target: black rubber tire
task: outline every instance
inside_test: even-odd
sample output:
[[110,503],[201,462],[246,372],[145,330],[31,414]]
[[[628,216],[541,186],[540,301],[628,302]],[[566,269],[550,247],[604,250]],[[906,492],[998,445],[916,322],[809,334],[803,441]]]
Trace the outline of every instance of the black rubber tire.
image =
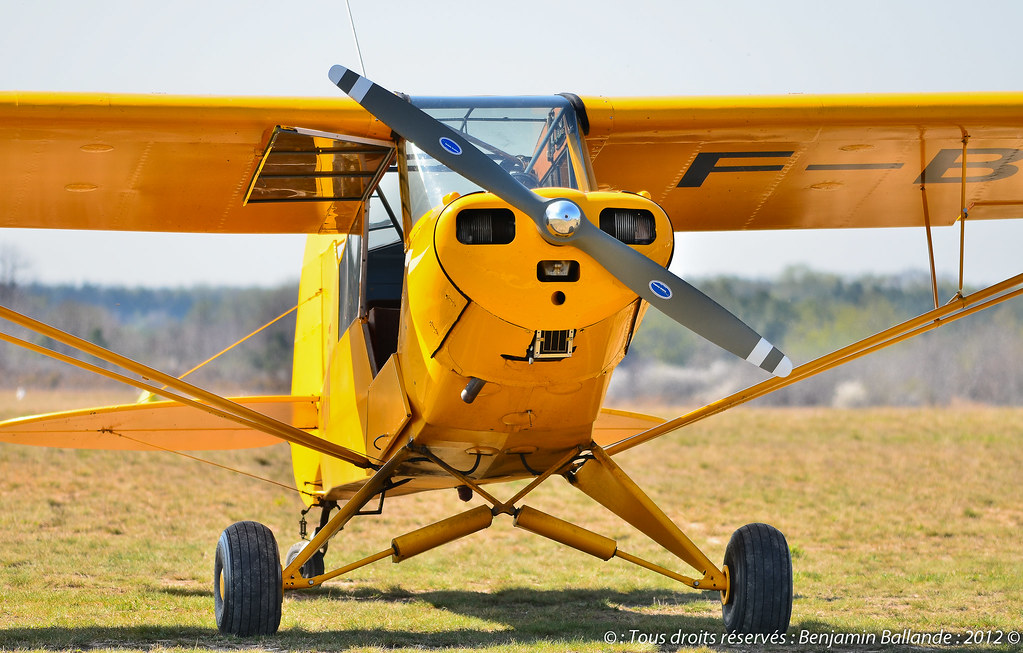
[[[316,552],[300,569],[300,575],[304,578],[311,578],[315,576],[322,575],[325,571],[325,563],[323,550]],[[288,567],[291,563],[309,542],[305,541],[301,541],[293,545],[288,550],[285,557],[284,567]]]
[[222,532],[216,548],[214,575],[214,601],[217,626],[222,634],[244,637],[275,634],[281,622],[283,594],[279,552],[273,533],[265,526],[256,522],[246,521],[233,524]]
[[756,523],[743,526],[733,534],[726,549],[724,563],[728,568],[730,583],[730,599],[721,607],[727,633],[750,633],[763,634],[786,633],[791,615],[793,593],[791,556],[785,537],[780,531],[766,524]]

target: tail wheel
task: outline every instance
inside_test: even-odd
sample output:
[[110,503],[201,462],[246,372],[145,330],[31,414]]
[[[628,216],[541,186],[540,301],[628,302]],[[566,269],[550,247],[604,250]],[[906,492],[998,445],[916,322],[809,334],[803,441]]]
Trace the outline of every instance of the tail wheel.
[[780,531],[766,524],[756,523],[743,526],[733,534],[726,549],[724,560],[730,582],[722,608],[725,629],[730,633],[758,633],[762,634],[785,633],[790,622],[793,592],[791,558],[786,539]]
[[214,574],[214,595],[216,622],[221,633],[240,636],[272,635],[278,630],[281,618],[283,596],[281,567],[277,544],[272,532],[265,526],[254,521],[237,522],[224,530],[219,539],[216,550]]
[[[325,567],[324,552],[321,550],[315,552],[310,558],[300,569],[300,573],[303,578],[310,578],[321,575],[325,572]],[[291,563],[298,555],[309,543],[308,541],[301,541],[291,546],[287,552],[285,557],[284,568],[288,567]]]

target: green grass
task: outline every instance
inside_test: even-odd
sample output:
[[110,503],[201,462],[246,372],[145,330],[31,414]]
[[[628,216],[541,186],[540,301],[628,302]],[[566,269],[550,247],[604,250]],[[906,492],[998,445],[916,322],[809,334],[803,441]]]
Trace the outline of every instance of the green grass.
[[[283,550],[297,539],[298,497],[285,490],[167,454],[74,451],[1,446],[0,457],[0,649],[159,649],[364,650],[395,649],[492,650],[677,650],[671,635],[722,638],[718,596],[697,592],[617,559],[606,563],[513,528],[508,517],[498,517],[491,529],[397,565],[383,561],[312,591],[286,594],[281,632],[274,638],[243,640],[216,634],[210,593],[214,546],[220,531],[235,520],[256,519],[273,529]],[[961,639],[968,630],[1023,631],[1023,447],[1023,409],[970,408],[959,410],[736,410],[619,456],[619,463],[714,560],[720,560],[732,530],[751,521],[771,522],[787,535],[793,554],[796,593],[790,636],[811,633],[953,632]],[[467,508],[450,491],[389,500],[382,516],[357,518],[333,543],[326,562],[337,566],[388,547],[391,537]],[[556,477],[525,503],[618,539],[621,549],[689,573],[655,545]],[[207,454],[211,459],[284,482],[291,481],[287,447]],[[620,637],[614,648],[603,642],[608,630]],[[966,650],[1006,650],[1004,645],[971,647]],[[902,650],[878,644],[854,650]],[[795,646],[782,650],[820,650],[823,646]],[[499,496],[510,496],[514,487],[496,487]]]

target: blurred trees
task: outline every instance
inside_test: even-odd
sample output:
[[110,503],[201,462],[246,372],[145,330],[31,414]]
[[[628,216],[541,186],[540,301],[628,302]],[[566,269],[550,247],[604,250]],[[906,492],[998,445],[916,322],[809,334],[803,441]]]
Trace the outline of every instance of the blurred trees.
[[[998,404],[1023,404],[1023,302],[1015,300],[886,349],[757,400],[760,405],[934,405],[962,402]],[[934,308],[930,277],[924,273],[848,278],[794,266],[772,281],[719,277],[697,280],[694,284],[743,319],[789,355],[797,366]],[[768,378],[763,373],[680,328],[655,310],[649,310],[627,357],[612,381],[608,402],[695,405],[710,402]],[[943,303],[955,295],[953,283],[939,285],[939,298]]]
[[[92,286],[18,286],[4,304],[35,318],[177,377],[295,306],[297,299],[297,284],[287,284],[274,288],[199,287],[186,289],[148,289]],[[290,389],[292,344],[294,336],[294,318],[292,314],[187,377],[190,382],[224,393],[287,393]],[[80,388],[113,383],[12,345],[2,344],[0,350],[0,387]],[[96,363],[91,357],[85,357],[51,340],[8,324],[2,330],[18,337]]]
[[[297,300],[297,284],[269,288],[204,287],[169,289],[18,285],[17,272],[23,264],[16,261],[6,281],[0,268],[0,289],[4,304],[79,336],[177,376],[293,307]],[[1023,302],[1018,299],[859,360],[758,400],[761,405],[938,405],[959,402],[1023,404]],[[781,347],[798,365],[929,310],[933,304],[929,276],[920,273],[850,278],[793,267],[773,281],[723,276],[697,280],[695,284]],[[645,404],[695,405],[709,402],[765,379],[766,375],[679,327],[655,310],[649,310],[626,358],[613,377],[607,401],[612,405]],[[190,376],[189,381],[225,393],[284,393],[289,392],[294,321],[292,314]],[[14,346],[0,343],[0,387],[93,387],[106,381]],[[8,325],[3,331],[69,353],[68,349]],[[946,283],[938,293],[943,302],[952,297],[956,289]]]

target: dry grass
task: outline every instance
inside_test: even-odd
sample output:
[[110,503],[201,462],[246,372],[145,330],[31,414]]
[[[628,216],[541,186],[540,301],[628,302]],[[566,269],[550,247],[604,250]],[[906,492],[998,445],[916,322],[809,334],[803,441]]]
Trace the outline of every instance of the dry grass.
[[[235,520],[257,519],[274,529],[283,550],[297,538],[298,498],[284,490],[166,454],[124,454],[0,446],[0,648],[241,648],[317,650],[401,648],[523,650],[606,650],[603,633],[722,635],[717,596],[692,591],[619,560],[605,563],[512,528],[503,516],[487,531],[398,565],[378,563],[315,591],[286,596],[281,633],[276,638],[246,641],[220,637],[214,628],[210,592],[213,547],[221,529]],[[620,463],[713,559],[719,560],[731,531],[747,522],[766,521],[785,531],[794,554],[796,596],[791,633],[875,633],[901,631],[1023,630],[1023,490],[1022,409],[971,408],[959,410],[737,410],[620,456]],[[382,516],[357,519],[332,545],[327,564],[340,564],[386,548],[392,536],[466,508],[449,492],[392,500]],[[677,568],[656,546],[556,478],[526,502],[618,539],[623,549]],[[210,454],[209,458],[285,482],[290,480],[288,449],[284,447]],[[677,649],[668,641],[661,645],[619,642],[619,650]]]

